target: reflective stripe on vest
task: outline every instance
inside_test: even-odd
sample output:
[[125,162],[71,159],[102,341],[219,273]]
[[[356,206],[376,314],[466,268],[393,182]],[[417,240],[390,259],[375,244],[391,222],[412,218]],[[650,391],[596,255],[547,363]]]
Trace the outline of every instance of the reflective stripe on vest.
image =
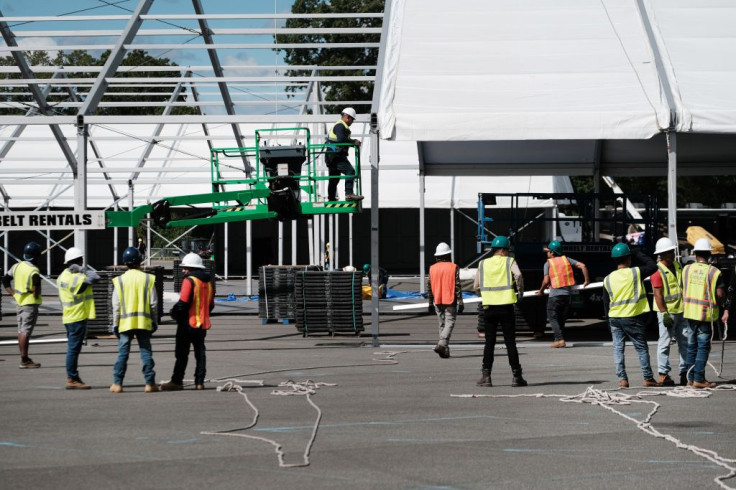
[[194,328],[201,328],[208,330],[211,326],[209,311],[209,306],[212,295],[212,284],[209,282],[205,282],[193,276],[187,278],[193,281],[194,286],[192,290],[192,299],[189,311],[189,325]]
[[682,267],[678,262],[674,262],[675,270],[675,274],[666,266],[659,262],[657,265],[662,279],[663,287],[663,298],[667,307],[667,311],[671,313],[683,313],[684,310],[682,298]]
[[[333,143],[339,143],[338,138],[334,130],[334,129],[338,124],[342,124],[348,132],[348,138],[350,137],[351,131],[349,125],[341,119],[336,122],[330,130],[328,134],[328,142]],[[330,146],[331,150],[335,152],[348,153],[349,146]]]
[[63,316],[62,320],[64,324],[73,323],[89,319],[96,319],[96,312],[92,286],[88,286],[81,294],[77,294],[86,276],[82,273],[72,273],[69,269],[65,269],[57,280],[60,301],[62,306]]
[[39,268],[27,261],[23,261],[14,265],[8,273],[13,276],[13,296],[16,302],[20,306],[38,304],[42,304],[42,298],[39,294],[37,298],[32,291],[33,287],[33,276],[40,274]]
[[495,255],[482,261],[479,266],[481,296],[483,305],[499,305],[512,304],[517,302],[517,298],[514,290],[513,279],[511,268],[515,258],[499,255]]
[[153,330],[153,325],[150,300],[152,290],[155,283],[154,277],[137,269],[132,269],[112,281],[120,302],[120,309],[119,332],[123,332],[134,329]]
[[434,303],[438,305],[451,305],[455,303],[455,295],[456,277],[458,266],[452,262],[444,261],[433,264],[429,269],[430,281]]
[[608,317],[617,318],[627,318],[637,316],[650,310],[641,276],[640,267],[618,269],[607,276],[604,280],[604,286],[609,296],[610,301]]
[[572,267],[566,256],[560,256],[548,259],[549,267],[550,287],[556,289],[575,285],[575,281]]
[[684,318],[699,321],[713,321],[718,319],[718,310],[716,307],[716,285],[721,273],[718,269],[705,263],[697,262],[685,266],[683,270],[683,288]]

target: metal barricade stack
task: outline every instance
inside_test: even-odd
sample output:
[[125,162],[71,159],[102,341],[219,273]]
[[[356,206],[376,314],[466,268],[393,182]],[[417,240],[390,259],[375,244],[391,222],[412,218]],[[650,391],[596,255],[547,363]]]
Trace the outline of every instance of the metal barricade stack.
[[284,323],[294,322],[296,316],[296,305],[295,287],[297,274],[307,270],[319,270],[318,266],[295,265],[291,266],[270,266],[260,266],[258,287],[259,301],[259,316],[264,324],[270,321],[280,321]]
[[338,333],[359,335],[364,329],[362,313],[362,273],[356,272],[331,271],[329,272],[303,271],[296,275],[296,322],[297,330],[305,336],[314,333],[328,333],[332,335]]

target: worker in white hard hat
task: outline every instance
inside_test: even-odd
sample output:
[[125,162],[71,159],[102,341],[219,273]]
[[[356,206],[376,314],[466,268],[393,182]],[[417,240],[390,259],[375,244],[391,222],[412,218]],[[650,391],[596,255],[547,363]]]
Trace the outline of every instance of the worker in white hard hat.
[[355,169],[348,159],[349,150],[351,146],[356,145],[356,152],[361,145],[360,140],[352,139],[350,127],[355,120],[357,115],[355,109],[350,107],[343,109],[340,118],[329,131],[327,148],[325,154],[325,161],[331,178],[328,184],[328,201],[337,201],[337,188],[340,174],[345,174],[345,200],[352,201],[361,201],[364,197],[354,193],[354,181]]
[[705,380],[705,372],[711,347],[711,341],[713,325],[720,317],[718,305],[723,302],[725,295],[725,286],[720,270],[709,264],[712,249],[710,241],[706,238],[699,238],[692,249],[696,261],[683,267],[683,291],[684,317],[689,321],[690,331],[686,363],[687,385],[697,389],[708,388],[714,388],[716,384]]
[[57,280],[59,298],[62,306],[62,318],[67,334],[66,370],[67,374],[66,389],[89,389],[90,387],[81,380],[78,370],[78,358],[85,340],[88,320],[96,318],[96,313],[92,285],[101,279],[95,271],[84,265],[84,254],[82,250],[72,246],[66,251],[64,259],[66,267]]
[[430,267],[426,286],[428,293],[428,301],[430,311],[434,310],[439,320],[439,340],[434,350],[442,359],[450,357],[449,343],[456,320],[456,315],[463,312],[464,307],[458,265],[451,261],[451,249],[447,243],[441,242],[436,246],[435,257],[436,263]]
[[682,297],[682,266],[676,259],[676,244],[669,238],[663,237],[656,242],[654,254],[658,256],[657,272],[650,276],[650,281],[654,295],[654,308],[657,315],[659,330],[659,335],[657,351],[658,381],[662,386],[674,386],[675,382],[669,375],[671,368],[669,357],[672,338],[676,340],[678,346],[679,364],[679,381],[681,386],[686,386],[686,365],[688,338],[690,331],[689,323],[683,316],[684,309]]

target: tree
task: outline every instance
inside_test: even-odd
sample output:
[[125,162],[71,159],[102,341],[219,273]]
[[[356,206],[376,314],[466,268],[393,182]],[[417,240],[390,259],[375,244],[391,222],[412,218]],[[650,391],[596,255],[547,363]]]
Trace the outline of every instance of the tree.
[[[365,66],[376,65],[378,57],[378,48],[346,48],[342,49],[334,48],[315,49],[309,48],[284,49],[286,63],[290,65],[345,66]],[[384,0],[296,0],[292,7],[292,13],[328,14],[333,13],[381,13],[384,9]],[[372,97],[374,84],[370,82],[321,82],[325,95],[325,101],[338,101],[343,100],[366,101],[365,107],[369,107]],[[337,28],[382,27],[382,18],[291,18],[286,21],[286,28]],[[376,43],[380,41],[380,34],[305,34],[283,35],[275,35],[276,43],[363,43],[367,42]],[[320,70],[320,76],[367,76],[375,74],[375,70]],[[286,76],[305,76],[311,73],[307,70],[287,70]],[[291,86],[286,89],[292,96],[298,91],[303,90],[304,86]],[[325,111],[339,113],[342,106],[325,106]]]

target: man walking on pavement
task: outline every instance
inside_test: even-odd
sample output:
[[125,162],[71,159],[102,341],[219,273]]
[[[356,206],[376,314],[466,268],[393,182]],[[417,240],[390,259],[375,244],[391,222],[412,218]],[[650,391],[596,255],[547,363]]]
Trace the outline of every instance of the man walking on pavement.
[[498,326],[501,327],[510,365],[513,372],[512,387],[518,387],[527,386],[527,382],[523,377],[516,342],[514,305],[517,301],[517,293],[520,298],[523,294],[523,279],[519,268],[513,257],[509,256],[510,241],[504,236],[496,236],[491,244],[492,256],[480,262],[474,281],[474,289],[481,295],[485,325],[485,342],[482,365],[482,376],[476,385],[487,387],[492,386],[491,374]]
[[195,253],[189,253],[182,259],[181,268],[185,276],[182,282],[179,300],[171,310],[171,314],[177,322],[177,330],[175,344],[175,363],[171,380],[161,385],[161,389],[165,391],[178,391],[183,389],[183,380],[188,360],[190,345],[193,345],[196,364],[194,376],[195,389],[203,391],[206,372],[206,356],[205,339],[207,331],[211,328],[210,313],[215,306],[214,299],[214,293],[210,274],[206,272],[201,257]]
[[21,359],[19,365],[20,369],[39,368],[42,364],[34,362],[28,355],[30,340],[38,318],[39,307],[42,303],[40,271],[34,263],[39,257],[42,251],[41,246],[37,243],[32,241],[25,245],[23,251],[23,261],[15,263],[2,279],[3,286],[8,294],[12,295],[17,305],[16,314],[18,330],[18,342]]
[[[342,173],[349,177],[345,179],[345,200],[352,201],[362,201],[363,196],[354,194],[354,181],[355,169],[348,159],[349,150],[351,145],[355,145],[357,153],[361,145],[360,140],[351,139],[350,127],[358,116],[353,108],[349,107],[342,110],[341,119],[336,122],[328,134],[328,142],[325,159],[330,177],[339,177]],[[338,178],[331,178],[328,184],[328,201],[337,201],[337,194]]]
[[464,307],[460,282],[458,265],[451,261],[451,249],[447,243],[442,242],[437,245],[435,255],[437,262],[430,267],[427,282],[429,309],[435,311],[439,321],[439,341],[434,350],[441,358],[450,358],[449,342],[455,323],[457,314],[463,313]]
[[579,268],[583,272],[584,281],[583,288],[589,284],[589,275],[586,265],[562,254],[562,247],[559,241],[553,239],[544,250],[547,254],[547,261],[544,266],[544,276],[542,284],[536,294],[541,295],[545,289],[549,286],[549,297],[547,303],[547,317],[554,334],[554,341],[549,347],[554,348],[565,348],[566,344],[563,335],[567,314],[571,300],[571,289],[575,282],[573,267]]
[[682,266],[676,259],[675,255],[676,245],[671,239],[664,237],[658,240],[655,246],[655,253],[659,258],[657,265],[658,269],[650,278],[654,296],[654,304],[657,314],[659,333],[657,356],[659,383],[664,386],[674,386],[675,382],[669,375],[671,368],[669,357],[672,338],[676,340],[678,346],[679,362],[679,383],[683,386],[687,385],[686,372],[688,341],[690,330],[688,321],[683,317],[682,278]]
[[67,376],[66,389],[89,389],[90,387],[81,380],[78,370],[78,358],[86,337],[87,327],[87,320],[96,318],[96,313],[92,285],[101,278],[95,271],[83,266],[84,260],[84,254],[82,250],[73,246],[65,252],[65,263],[66,267],[57,280],[58,291],[63,313],[62,320],[67,333],[67,342],[66,365]]
[[709,382],[705,378],[705,372],[711,347],[712,328],[714,323],[718,321],[719,315],[718,305],[723,302],[725,295],[725,285],[720,270],[708,263],[711,253],[711,242],[706,238],[699,238],[693,248],[696,262],[686,265],[683,269],[683,289],[684,317],[688,320],[690,328],[688,343],[686,369],[688,385],[698,389],[716,387],[716,383]]
[[[643,279],[657,271],[657,266],[652,259],[637,248],[632,251],[626,243],[618,243],[612,248],[611,255],[618,268],[604,279],[604,308],[608,317],[613,340],[613,354],[620,386],[624,388],[630,387],[625,367],[624,351],[626,337],[630,339],[638,355],[644,381],[642,386],[649,387],[661,386],[653,379],[646,336],[646,325],[650,310]],[[633,254],[642,265],[641,267],[631,267]]]
[[155,285],[155,277],[140,270],[142,258],[136,247],[128,247],[123,251],[122,260],[128,267],[128,271],[113,279],[114,292],[112,297],[113,331],[119,339],[117,360],[114,366],[113,383],[110,388],[110,393],[123,393],[123,382],[126,372],[132,339],[137,338],[142,364],[142,369],[145,380],[145,393],[158,392],[155,382],[155,375],[151,344],[151,334],[157,330],[157,314],[158,300]]

